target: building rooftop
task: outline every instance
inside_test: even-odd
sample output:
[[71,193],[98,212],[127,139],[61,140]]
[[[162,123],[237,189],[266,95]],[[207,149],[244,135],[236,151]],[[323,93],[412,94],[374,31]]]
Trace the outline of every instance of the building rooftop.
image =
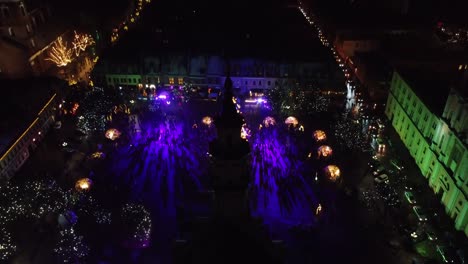
[[455,72],[447,73],[442,73],[434,71],[409,69],[398,69],[397,71],[414,92],[429,109],[436,115],[441,116],[443,112],[451,87],[457,86],[460,82],[460,75]]
[[8,148],[31,124],[37,116],[39,112],[50,99],[55,92],[53,87],[57,80],[52,78],[30,78],[28,79],[6,80],[7,79],[0,80],[0,87],[2,87],[2,97],[7,99],[0,104],[0,112],[1,116],[0,127],[0,154],[3,154]]

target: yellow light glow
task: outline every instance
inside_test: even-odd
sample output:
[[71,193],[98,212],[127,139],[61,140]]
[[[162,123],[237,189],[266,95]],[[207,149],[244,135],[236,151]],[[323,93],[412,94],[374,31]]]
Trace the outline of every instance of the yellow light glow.
[[114,140],[118,138],[119,138],[121,133],[116,129],[110,129],[106,131],[105,136],[107,138],[113,141]]
[[322,207],[320,203],[316,209],[316,210],[315,214],[318,215],[322,212]]
[[211,126],[212,122],[213,124],[213,119],[209,116],[207,116],[202,119],[202,123],[208,126]]
[[319,147],[318,152],[319,158],[320,156],[323,157],[328,157],[332,155],[332,151],[333,152],[331,147],[324,145]]
[[330,165],[326,167],[326,172],[327,176],[330,181],[335,182],[339,179],[341,175],[339,174],[341,173],[339,168],[335,165]]
[[326,133],[324,131],[320,130],[315,130],[317,131],[314,131],[313,135],[316,141],[322,141],[326,140],[327,136],[326,138]]
[[276,121],[273,117],[269,116],[268,116],[263,120],[263,124],[265,127],[274,126],[276,125]]
[[293,117],[294,116],[290,116],[285,120],[285,124],[290,125],[297,126],[299,124],[297,118]]
[[82,51],[85,51],[87,47],[91,46],[91,45],[95,44],[94,40],[91,35],[83,34],[78,34],[75,30],[74,32],[74,39],[72,43],[75,54],[78,57]]
[[69,48],[67,42],[63,41],[61,36],[57,38],[57,39],[52,46],[50,51],[49,52],[49,57],[45,59],[53,62],[59,67],[63,67],[67,65],[72,62],[72,60],[73,50]]
[[77,181],[75,185],[75,189],[78,191],[89,191],[89,188],[90,190],[92,184],[92,180],[88,178],[82,178]]

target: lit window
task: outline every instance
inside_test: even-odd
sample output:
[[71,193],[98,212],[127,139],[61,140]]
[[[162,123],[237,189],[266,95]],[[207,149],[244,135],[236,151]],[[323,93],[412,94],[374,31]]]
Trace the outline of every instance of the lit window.
[[184,82],[183,78],[178,78],[178,83],[179,85],[183,85],[184,83]]
[[175,82],[173,77],[170,77],[169,79],[169,83],[170,85],[174,85]]

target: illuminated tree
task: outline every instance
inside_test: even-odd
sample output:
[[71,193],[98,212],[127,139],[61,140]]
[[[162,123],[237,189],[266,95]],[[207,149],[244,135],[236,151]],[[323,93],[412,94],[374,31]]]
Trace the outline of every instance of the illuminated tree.
[[130,236],[131,240],[141,246],[145,247],[149,245],[151,230],[151,222],[150,213],[146,210],[144,206],[136,204],[127,204],[123,207],[122,214],[122,219],[125,225],[128,229],[126,235]]
[[362,129],[361,125],[347,116],[348,115],[344,115],[337,120],[333,126],[334,133],[337,139],[341,146],[347,149],[352,150],[359,150],[363,151],[369,149],[369,144],[367,138]]
[[94,40],[91,35],[83,34],[78,34],[75,30],[74,32],[74,39],[72,43],[74,52],[77,57],[79,56],[81,52],[86,50],[86,48],[94,44],[95,43]]
[[97,89],[88,92],[83,100],[80,104],[77,127],[81,130],[86,132],[103,131],[105,130],[105,116],[111,113],[113,106],[114,106],[113,99],[102,91]]
[[54,43],[49,52],[49,57],[45,59],[53,62],[59,67],[63,67],[67,65],[72,62],[73,51],[74,50],[69,48],[67,42],[62,41],[62,37],[58,37],[56,41]]
[[327,111],[330,103],[330,99],[322,94],[319,89],[307,90],[302,89],[300,86],[290,81],[282,81],[270,91],[267,95],[271,103],[274,110],[284,115],[310,114]]

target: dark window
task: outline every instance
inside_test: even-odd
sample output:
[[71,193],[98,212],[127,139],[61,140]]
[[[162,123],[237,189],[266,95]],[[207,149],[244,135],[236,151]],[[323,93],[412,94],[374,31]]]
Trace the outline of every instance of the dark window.
[[3,11],[3,15],[5,18],[9,18],[10,16],[9,8],[3,8],[2,11]]
[[26,16],[26,13],[25,8],[22,4],[20,7],[20,8],[22,16]]

